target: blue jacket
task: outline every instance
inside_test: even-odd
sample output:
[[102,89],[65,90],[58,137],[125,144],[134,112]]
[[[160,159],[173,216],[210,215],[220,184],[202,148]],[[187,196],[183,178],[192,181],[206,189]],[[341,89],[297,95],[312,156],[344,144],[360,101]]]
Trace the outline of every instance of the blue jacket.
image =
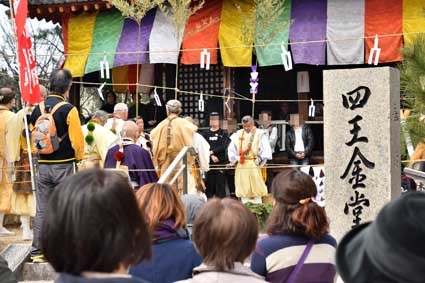
[[202,259],[195,249],[191,240],[184,239],[175,239],[152,245],[152,259],[148,262],[141,262],[130,269],[130,274],[153,283],[162,283],[173,282],[190,278],[192,277],[192,272],[193,268],[201,264]]

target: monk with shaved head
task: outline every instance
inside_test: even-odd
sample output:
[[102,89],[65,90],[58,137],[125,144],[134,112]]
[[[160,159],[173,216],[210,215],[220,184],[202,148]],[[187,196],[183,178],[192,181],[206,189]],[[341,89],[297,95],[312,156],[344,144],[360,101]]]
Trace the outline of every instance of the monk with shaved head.
[[132,121],[125,121],[122,126],[121,133],[121,139],[118,144],[109,149],[105,161],[104,168],[110,168],[121,169],[127,171],[130,177],[133,188],[136,189],[146,184],[158,181],[158,178],[149,152],[138,145],[136,143],[138,136],[138,128],[136,123]]

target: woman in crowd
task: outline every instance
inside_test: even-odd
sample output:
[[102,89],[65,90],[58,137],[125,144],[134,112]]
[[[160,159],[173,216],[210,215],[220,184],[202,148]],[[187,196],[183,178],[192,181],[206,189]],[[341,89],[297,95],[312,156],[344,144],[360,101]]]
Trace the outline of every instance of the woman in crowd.
[[230,199],[221,199],[215,198],[206,203],[201,210],[196,219],[193,228],[193,237],[195,244],[203,259],[203,263],[193,270],[193,278],[182,282],[209,282],[250,283],[265,282],[262,276],[256,274],[243,265],[244,262],[254,249],[258,234],[258,228],[257,221],[254,215],[248,211],[246,207],[236,200]]
[[145,217],[149,227],[153,242],[152,251],[152,259],[146,262],[142,262],[130,269],[130,274],[144,279],[153,283],[163,283],[172,282],[189,278],[192,276],[192,269],[201,263],[201,258],[196,251],[192,243],[188,238],[188,234],[185,228],[185,214],[182,202],[171,186],[164,184],[151,183],[143,186],[136,192],[136,196],[140,209]]
[[114,107],[116,103],[117,97],[115,93],[111,90],[108,89],[104,91],[104,95],[106,99],[105,103],[101,108],[100,110],[102,110],[110,114],[114,113]]
[[127,177],[117,172],[88,169],[70,177],[54,191],[49,201],[43,224],[42,243],[42,251],[55,270],[59,275],[55,282],[60,283],[134,283],[147,282],[127,274],[130,265],[150,257],[150,239],[146,224],[138,208],[134,194]]
[[272,194],[275,200],[275,204],[266,226],[267,237],[259,240],[251,260],[251,269],[255,272],[266,277],[268,282],[304,282],[334,282],[336,272],[334,263],[336,242],[334,238],[328,234],[329,225],[325,210],[314,201],[318,191],[310,176],[295,169],[282,172],[276,176],[272,184]]

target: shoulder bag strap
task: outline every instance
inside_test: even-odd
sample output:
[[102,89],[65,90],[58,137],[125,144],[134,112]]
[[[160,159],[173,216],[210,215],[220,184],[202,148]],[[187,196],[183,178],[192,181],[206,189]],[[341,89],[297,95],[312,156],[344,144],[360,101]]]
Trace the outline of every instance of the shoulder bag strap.
[[40,115],[44,114],[45,109],[45,105],[43,100],[42,102],[40,102],[38,106],[39,106],[40,114]]
[[285,282],[288,283],[295,283],[296,278],[301,269],[313,246],[313,242],[312,240],[308,242],[307,245],[302,254],[294,269],[289,276],[287,281]]
[[[61,107],[66,104],[68,103],[64,101],[57,103],[53,108],[50,113],[52,116],[53,118],[53,114]],[[68,132],[66,132],[63,136],[59,137],[58,138],[59,143],[63,141],[66,137],[68,134]],[[41,108],[40,109],[41,111]]]

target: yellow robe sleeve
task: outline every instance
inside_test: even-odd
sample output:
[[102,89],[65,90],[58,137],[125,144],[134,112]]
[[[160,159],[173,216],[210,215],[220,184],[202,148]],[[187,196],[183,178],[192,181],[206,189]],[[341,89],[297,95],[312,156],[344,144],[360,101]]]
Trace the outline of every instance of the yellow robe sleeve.
[[78,113],[76,107],[72,108],[67,117],[67,124],[69,128],[68,130],[71,143],[72,146],[75,152],[75,156],[76,160],[82,160],[84,156],[84,138]]
[[109,130],[97,124],[93,134],[95,139],[98,153],[102,161],[102,163],[104,163],[106,155],[110,146],[118,141],[118,137]]
[[20,160],[21,140],[22,131],[24,130],[24,122],[23,122],[25,111],[22,109],[11,118],[7,125],[6,138],[7,143],[6,144],[6,158],[8,162],[15,162]]

